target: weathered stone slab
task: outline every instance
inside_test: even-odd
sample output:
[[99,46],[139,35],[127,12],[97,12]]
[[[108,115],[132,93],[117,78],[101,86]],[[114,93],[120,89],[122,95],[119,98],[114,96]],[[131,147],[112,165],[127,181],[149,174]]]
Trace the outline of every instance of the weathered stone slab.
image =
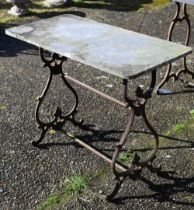
[[122,78],[131,78],[160,67],[172,61],[174,61],[192,52],[191,48],[174,43],[127,30],[98,22],[92,20],[71,15],[63,15],[47,19],[46,19],[16,27],[6,30],[6,34],[27,42],[50,51],[54,52],[98,69]]

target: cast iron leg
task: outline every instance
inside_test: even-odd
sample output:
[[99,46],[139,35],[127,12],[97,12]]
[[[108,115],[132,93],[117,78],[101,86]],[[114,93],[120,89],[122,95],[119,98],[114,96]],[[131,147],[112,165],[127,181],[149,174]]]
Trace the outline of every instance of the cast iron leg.
[[[41,129],[41,134],[39,138],[35,141],[32,142],[33,146],[38,146],[42,141],[47,131],[51,128],[55,129],[56,130],[60,130],[67,120],[71,121],[75,125],[79,126],[81,125],[83,121],[79,122],[78,123],[75,119],[75,113],[77,112],[78,100],[78,96],[75,90],[65,78],[62,69],[62,65],[66,58],[55,53],[51,55],[51,59],[49,60],[48,60],[44,57],[44,53],[42,49],[40,49],[40,54],[41,58],[44,63],[44,67],[48,67],[50,72],[49,75],[46,85],[43,91],[41,96],[38,99],[35,112],[35,117],[38,124],[38,128]],[[59,75],[60,74],[63,81],[66,86],[72,93],[74,95],[75,101],[72,109],[64,116],[60,107],[57,107],[57,108],[54,114],[53,119],[51,122],[43,122],[40,118],[39,114],[40,112],[40,108],[46,96],[51,84],[54,75]]]
[[[112,158],[112,169],[115,177],[116,183],[116,184],[112,191],[107,197],[108,200],[112,200],[117,194],[125,177],[129,176],[130,178],[135,179],[137,178],[139,173],[141,173],[143,167],[145,167],[149,162],[153,161],[156,156],[157,150],[158,152],[159,139],[157,133],[151,125],[148,120],[145,113],[145,106],[148,99],[151,98],[153,90],[154,90],[156,82],[156,71],[152,71],[152,78],[149,89],[144,93],[143,89],[140,87],[137,88],[136,93],[137,98],[133,101],[128,100],[126,96],[127,95],[125,92],[124,96],[126,100],[130,103],[129,112],[129,116],[128,123],[124,132],[121,138],[121,139],[116,145],[115,151]],[[146,159],[147,160],[140,160],[140,158],[137,153],[134,156],[130,167],[125,171],[118,171],[116,167],[116,163],[123,146],[126,142],[135,118],[136,117],[142,117],[143,120],[145,124],[150,131],[153,135],[155,139],[155,143],[152,151]],[[126,81],[125,80],[124,85],[126,85]]]
[[116,183],[114,187],[109,195],[107,195],[106,199],[109,201],[113,200],[113,199],[118,193],[124,180],[124,177],[115,177]]
[[[145,114],[145,106],[143,105],[132,110],[131,115],[126,129],[120,141],[116,146],[116,147],[112,160],[112,169],[115,176],[116,182],[116,184],[112,191],[107,197],[108,201],[114,198],[118,192],[125,177],[129,176],[130,178],[135,179],[142,170],[142,168],[147,166],[147,164],[152,162],[155,159],[159,144],[159,139],[157,133],[151,125],[148,120]],[[132,161],[131,168],[127,168],[129,169],[121,172],[117,170],[115,165],[121,151],[126,141],[133,123],[134,118],[135,116],[140,117],[144,120],[145,124],[152,134],[153,134],[155,141],[153,148],[151,152],[145,160],[141,160],[137,153],[135,153],[135,154]]]
[[[186,21],[187,25],[187,32],[185,41],[185,45],[188,46],[189,44],[191,30],[191,26],[189,16],[186,10],[186,4],[182,4],[182,8],[180,2],[176,2],[177,8],[175,15],[170,25],[168,33],[168,36],[167,40],[172,41],[172,36],[175,25],[179,22]],[[192,79],[194,78],[194,73],[188,69],[186,61],[186,57],[185,56],[183,61],[184,69],[182,69],[176,72],[177,73],[171,72],[172,68],[172,64],[171,63],[168,65],[166,73],[164,77],[158,86],[158,89],[162,88],[163,85],[168,82],[171,77],[172,79],[173,77],[174,81],[179,79],[185,83],[189,83],[185,81],[184,81],[179,78],[182,73],[191,75]],[[182,12],[182,16],[181,14]]]

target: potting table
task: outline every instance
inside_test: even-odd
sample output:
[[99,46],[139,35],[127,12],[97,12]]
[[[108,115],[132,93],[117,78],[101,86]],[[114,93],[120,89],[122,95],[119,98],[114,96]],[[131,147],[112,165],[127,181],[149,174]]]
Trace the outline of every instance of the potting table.
[[[40,146],[45,134],[50,128],[58,130],[62,129],[66,121],[70,121],[76,126],[80,126],[84,121],[76,121],[75,116],[78,104],[78,95],[76,91],[72,86],[72,82],[97,94],[127,109],[129,113],[128,120],[125,130],[120,140],[115,145],[115,150],[111,159],[110,158],[83,141],[75,137],[75,141],[88,149],[110,163],[116,179],[116,184],[113,190],[106,198],[111,200],[117,193],[125,177],[133,177],[139,174],[145,166],[153,160],[158,149],[159,140],[157,133],[151,125],[146,117],[145,108],[147,100],[151,98],[156,84],[156,70],[160,67],[187,55],[193,52],[191,48],[163,40],[120,28],[105,24],[96,22],[96,21],[71,15],[64,15],[46,19],[16,27],[6,30],[6,34],[37,46],[40,48],[40,55],[45,66],[49,68],[50,72],[46,86],[38,101],[35,114],[39,129],[41,129],[41,134],[39,139],[33,142],[33,146]],[[123,81],[123,100],[119,100],[99,91],[88,85],[73,78],[69,75],[63,72],[62,65],[67,58],[77,61],[118,77]],[[131,127],[136,116],[141,117],[154,137],[155,143],[152,150],[146,159],[142,160],[136,153],[134,156],[130,166],[122,164],[117,160],[124,144],[126,143]],[[56,75],[61,75],[62,80],[75,97],[75,102],[72,109],[64,116],[62,110],[59,106],[54,115],[54,119],[50,122],[42,122],[39,115],[41,105],[47,93],[53,78]],[[150,72],[151,76],[150,86],[144,89],[141,85],[137,87],[133,100],[128,97],[128,80]],[[45,57],[45,50],[53,52],[51,58]],[[79,71],[77,73],[79,78]]]
[[[185,38],[185,45],[188,46],[189,44],[191,33],[191,25],[189,16],[187,12],[187,5],[194,5],[194,0],[171,0],[176,3],[177,8],[174,16],[169,27],[168,33],[167,40],[172,41],[173,41],[173,32],[176,25],[183,22],[186,24],[187,28],[187,30]],[[178,72],[173,72],[172,69],[172,63],[171,63],[168,65],[166,73],[164,77],[158,86],[158,89],[162,88],[162,86],[168,82],[170,78],[173,78],[174,80],[175,81],[179,79],[188,85],[194,86],[194,84],[190,83],[187,82],[187,81],[180,79],[180,75],[184,73],[185,74],[189,74],[194,80],[194,72],[190,71],[187,66],[187,64],[186,55],[183,59],[183,64],[184,68],[177,71]]]

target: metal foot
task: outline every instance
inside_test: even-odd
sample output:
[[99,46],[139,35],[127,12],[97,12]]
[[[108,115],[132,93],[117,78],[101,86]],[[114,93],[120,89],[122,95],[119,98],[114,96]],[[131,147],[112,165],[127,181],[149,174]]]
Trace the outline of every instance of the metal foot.
[[43,128],[40,136],[38,140],[36,141],[32,141],[32,145],[35,147],[39,147],[39,145],[42,141],[43,140],[48,129],[48,128],[45,129]]
[[106,200],[108,201],[112,201],[114,198],[118,193],[118,191],[119,191],[124,180],[123,176],[122,178],[120,177],[116,177],[115,180],[116,178],[116,183],[112,190],[110,194],[106,196]]
[[84,119],[77,120],[75,117],[75,116],[77,112],[78,111],[75,111],[68,120],[71,121],[74,126],[82,127],[84,122]]

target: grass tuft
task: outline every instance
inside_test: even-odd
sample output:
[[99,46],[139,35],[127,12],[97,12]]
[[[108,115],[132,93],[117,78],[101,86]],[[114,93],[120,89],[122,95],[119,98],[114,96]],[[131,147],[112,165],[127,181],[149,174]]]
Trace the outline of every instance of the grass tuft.
[[126,151],[128,152],[121,152],[119,155],[118,160],[122,162],[128,162],[132,161],[133,157],[133,153],[130,151]]
[[87,191],[89,187],[89,184],[96,178],[102,178],[107,172],[107,171],[103,169],[94,174],[86,176],[80,174],[76,174],[72,176],[71,176],[65,180],[63,188],[56,194],[49,196],[45,202],[39,205],[40,206],[36,209],[38,210],[42,210],[59,209],[64,209],[65,204],[71,200],[77,195],[81,192]]
[[193,120],[194,118],[194,109],[190,110],[190,113]]
[[75,175],[65,180],[66,184],[64,191],[69,195],[74,195],[76,193],[80,192],[82,190],[87,188],[88,187],[91,180],[92,179],[86,176],[80,175]]
[[39,206],[37,210],[44,210],[49,207],[60,203],[60,199],[58,195],[52,195],[50,196],[49,196],[45,202],[40,206]]
[[146,10],[153,10],[153,9],[162,7],[168,5],[170,1],[168,0],[154,0],[151,2],[147,1],[147,4],[146,1],[143,2],[146,2],[141,5],[143,6],[138,10],[140,12]]
[[177,124],[164,134],[167,136],[174,134],[178,134],[184,130],[187,126],[188,123],[179,123]]

